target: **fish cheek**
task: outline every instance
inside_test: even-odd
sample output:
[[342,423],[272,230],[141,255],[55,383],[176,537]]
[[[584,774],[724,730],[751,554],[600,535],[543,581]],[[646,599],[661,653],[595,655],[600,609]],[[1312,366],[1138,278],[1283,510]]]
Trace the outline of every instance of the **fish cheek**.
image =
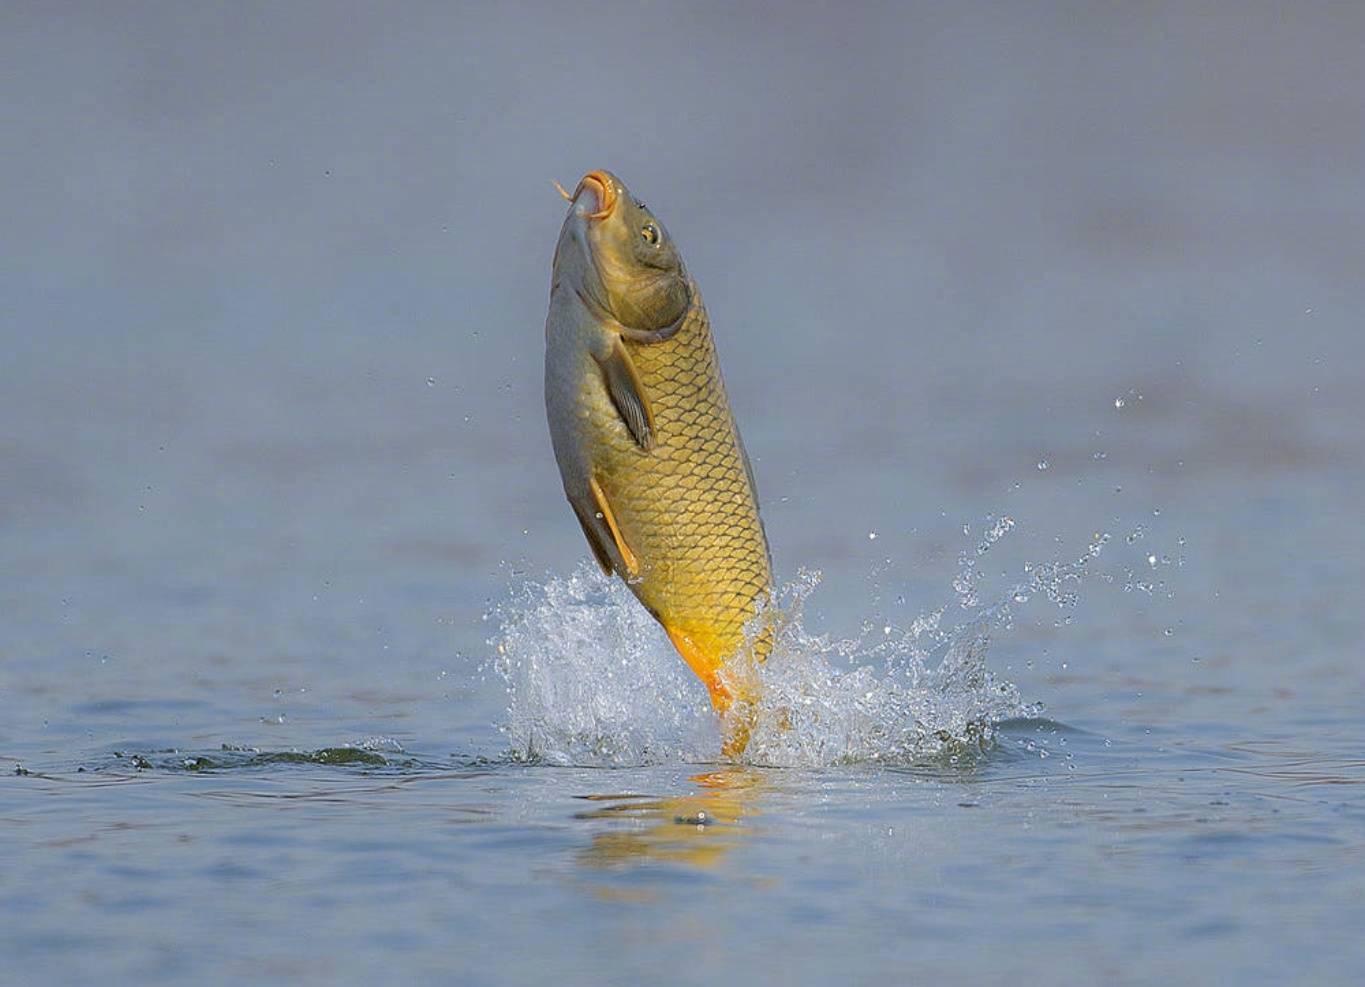
[[658,328],[672,324],[682,316],[690,305],[690,289],[684,272],[679,268],[657,279],[655,291],[655,310],[653,320],[653,327]]
[[632,283],[619,299],[618,316],[623,324],[640,330],[653,330],[667,326],[676,321],[686,310],[689,300],[689,292],[686,283],[675,275],[646,268]]
[[651,282],[648,293],[651,298],[650,306],[653,311],[653,327],[668,325],[681,316],[690,302],[690,290],[684,266],[672,240],[660,224],[660,234],[664,239],[657,245],[652,245],[642,239],[637,239],[635,251],[640,270],[644,272]]
[[669,241],[656,248],[643,240],[632,217],[624,215],[613,219],[610,226],[595,229],[594,257],[596,272],[600,277],[609,311],[624,325],[635,329],[650,330],[669,325],[683,314],[689,301],[690,291],[679,257]]

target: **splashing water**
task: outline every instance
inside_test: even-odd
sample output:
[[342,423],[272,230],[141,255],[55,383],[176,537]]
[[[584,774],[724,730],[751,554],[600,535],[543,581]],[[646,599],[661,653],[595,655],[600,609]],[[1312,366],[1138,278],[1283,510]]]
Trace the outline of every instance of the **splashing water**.
[[494,667],[506,683],[509,701],[508,721],[503,728],[511,740],[513,758],[551,763],[623,765],[673,760],[697,761],[711,759],[718,748],[718,731],[703,689],[677,657],[661,628],[622,584],[586,562],[571,575],[523,585],[514,600],[494,611],[500,624]]
[[[977,605],[975,562],[1015,525],[1010,518],[994,520],[973,554],[964,553],[955,585],[958,606],[971,612],[965,621],[944,628],[945,606],[921,616],[904,629],[887,625],[846,641],[812,633],[804,627],[803,606],[819,584],[819,573],[805,571],[776,594],[776,639],[770,657],[757,669],[763,697],[744,760],[755,764],[798,766],[868,763],[902,764],[979,752],[991,744],[995,725],[1006,719],[1039,715],[1042,705],[1025,703],[1014,685],[997,677],[985,664],[993,633],[1011,626],[1015,607],[1040,594],[1059,607],[1073,607],[1081,581],[1110,538],[1098,534],[1079,559],[1028,565],[1023,579],[992,605]],[[506,683],[509,705],[505,729],[514,759],[557,764],[622,766],[665,761],[704,762],[717,759],[720,743],[719,728],[702,686],[684,666],[661,629],[621,583],[586,562],[571,575],[523,585],[512,600],[493,611],[500,625],[493,667]]]

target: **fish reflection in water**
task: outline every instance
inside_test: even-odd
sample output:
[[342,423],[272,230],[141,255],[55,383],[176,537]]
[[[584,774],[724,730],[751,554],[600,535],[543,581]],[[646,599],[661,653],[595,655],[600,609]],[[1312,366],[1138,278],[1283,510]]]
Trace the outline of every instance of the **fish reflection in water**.
[[747,831],[742,821],[759,814],[757,803],[764,786],[759,772],[738,768],[698,774],[689,779],[697,789],[687,794],[659,798],[632,794],[607,794],[579,796],[598,805],[575,815],[577,819],[613,822],[611,829],[594,834],[590,845],[579,853],[579,862],[589,868],[614,868],[654,862],[676,863],[701,868],[713,867],[735,848]]

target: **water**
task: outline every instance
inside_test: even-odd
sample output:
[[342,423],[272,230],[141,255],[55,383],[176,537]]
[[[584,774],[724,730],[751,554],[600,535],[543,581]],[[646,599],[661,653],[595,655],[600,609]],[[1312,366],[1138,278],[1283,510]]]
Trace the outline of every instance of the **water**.
[[[1308,6],[1293,17],[1217,4],[1152,13],[980,8],[876,12],[719,10],[349,12],[300,5],[258,14],[148,7],[0,12],[9,147],[0,168],[0,833],[0,981],[448,981],[475,983],[755,980],[1358,983],[1365,973],[1365,730],[1362,335],[1365,208],[1359,13]],[[622,588],[595,575],[558,486],[540,405],[541,322],[560,201],[551,187],[595,166],[619,171],[667,222],[704,289],[757,478],[788,617],[765,679],[770,697],[746,764],[722,764],[704,693]]]

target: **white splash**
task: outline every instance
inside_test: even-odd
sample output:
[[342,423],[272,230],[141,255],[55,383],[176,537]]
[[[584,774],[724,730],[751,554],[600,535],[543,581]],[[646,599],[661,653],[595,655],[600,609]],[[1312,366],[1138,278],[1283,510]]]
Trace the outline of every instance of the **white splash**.
[[[763,700],[744,760],[759,765],[808,766],[856,763],[906,763],[985,748],[1001,720],[1038,714],[1040,706],[1023,702],[1015,685],[996,676],[985,663],[992,634],[1011,625],[1014,608],[1040,593],[1063,609],[1075,604],[1077,585],[1109,539],[1098,535],[1079,560],[1028,565],[1024,579],[991,606],[975,606],[975,562],[1015,524],[1007,517],[994,522],[974,553],[964,553],[955,590],[968,619],[945,629],[946,606],[920,616],[907,627],[879,626],[847,641],[808,632],[802,617],[804,603],[819,584],[819,573],[804,572],[777,594],[777,637],[771,655],[759,670]],[[513,600],[494,611],[500,626],[493,665],[508,689],[508,719],[504,726],[513,758],[559,764],[619,766],[668,761],[709,762],[719,758],[720,731],[703,688],[678,657],[663,632],[623,585],[586,563],[571,575],[523,585]]]
[[502,727],[510,739],[512,757],[557,764],[626,765],[672,760],[701,761],[714,759],[719,746],[718,729],[703,688],[677,656],[663,631],[619,580],[608,578],[587,561],[571,575],[523,585],[514,600],[494,611],[500,625],[494,667],[507,684],[508,720]]

